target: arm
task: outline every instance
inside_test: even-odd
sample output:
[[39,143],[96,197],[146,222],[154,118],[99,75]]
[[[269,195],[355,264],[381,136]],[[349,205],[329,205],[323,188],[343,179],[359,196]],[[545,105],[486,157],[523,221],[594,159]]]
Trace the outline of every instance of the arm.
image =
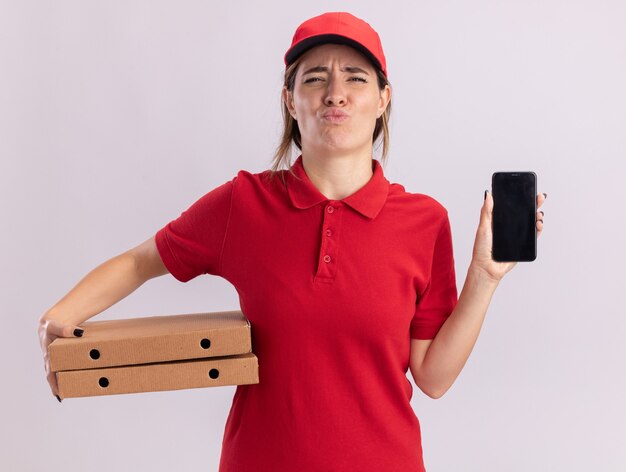
[[69,292],[40,318],[38,332],[43,353],[48,380],[54,394],[58,395],[55,373],[50,373],[47,349],[49,344],[57,337],[81,336],[82,332],[77,330],[77,325],[108,308],[131,293],[149,279],[168,273],[159,255],[154,238],[154,236],[138,246],[105,262],[91,271]]
[[[476,342],[491,299],[501,279],[514,267],[516,263],[499,263],[492,260],[491,255],[492,236],[491,225],[493,202],[492,195],[487,192],[481,212],[481,217],[475,240],[472,259],[463,288],[456,306],[433,340],[411,339],[410,369],[416,385],[431,398],[440,398],[451,386],[462,370]],[[537,229],[539,235],[543,228],[543,212],[537,211]],[[545,199],[545,193],[537,196],[537,207],[540,207]]]

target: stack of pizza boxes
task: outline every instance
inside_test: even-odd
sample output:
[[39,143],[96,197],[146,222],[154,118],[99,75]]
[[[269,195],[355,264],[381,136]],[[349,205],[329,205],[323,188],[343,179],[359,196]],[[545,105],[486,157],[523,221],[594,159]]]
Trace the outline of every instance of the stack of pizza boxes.
[[157,316],[128,319],[86,322],[81,325],[84,330],[83,337],[57,338],[49,346],[50,365],[57,378],[60,398],[67,398],[233,385],[254,384],[259,382],[257,357],[252,353],[251,326],[241,311],[220,312],[167,316]]

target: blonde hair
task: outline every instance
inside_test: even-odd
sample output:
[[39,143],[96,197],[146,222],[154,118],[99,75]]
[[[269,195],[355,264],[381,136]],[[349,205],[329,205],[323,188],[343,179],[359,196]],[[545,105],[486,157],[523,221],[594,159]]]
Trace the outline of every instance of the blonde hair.
[[[284,101],[285,100],[281,100],[282,105],[283,127],[282,136],[279,144],[276,149],[272,162],[270,173],[270,179],[282,168],[290,169],[292,162],[292,158],[294,147],[301,151],[301,135],[297,122],[291,115]],[[372,143],[375,144],[379,137],[382,142],[381,164],[386,164],[389,147],[389,122],[391,110],[391,100],[390,100],[383,114],[377,119],[372,138]],[[302,59],[298,58],[286,68],[284,76],[284,86],[288,91],[293,92],[297,70]],[[390,84],[387,78],[380,70],[376,69],[378,86],[381,91]]]

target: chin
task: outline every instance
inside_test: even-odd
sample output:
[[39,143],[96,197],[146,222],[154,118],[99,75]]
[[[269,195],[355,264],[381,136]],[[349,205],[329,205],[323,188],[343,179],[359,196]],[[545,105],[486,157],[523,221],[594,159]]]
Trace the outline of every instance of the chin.
[[355,140],[353,135],[349,133],[331,133],[324,136],[318,141],[320,146],[337,151],[349,152],[358,150],[363,148],[365,143],[361,141]]
[[356,152],[360,149],[362,149],[362,147],[347,143],[329,142],[331,143],[324,143],[324,145],[320,146],[319,149],[328,152],[336,153],[341,154],[347,154],[351,153]]

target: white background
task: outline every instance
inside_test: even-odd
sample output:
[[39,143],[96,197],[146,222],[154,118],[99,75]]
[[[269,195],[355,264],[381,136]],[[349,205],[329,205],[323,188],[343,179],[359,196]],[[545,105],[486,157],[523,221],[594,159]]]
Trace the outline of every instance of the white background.
[[[457,382],[441,400],[431,400],[416,389],[412,404],[422,424],[425,463],[429,471],[624,471],[626,322],[624,309],[626,133],[626,5],[621,0],[525,1],[299,2],[117,1],[1,1],[0,6],[0,288],[1,343],[0,468],[4,471],[217,470],[223,428],[235,387],[67,400],[60,404],[49,393],[35,331],[38,318],[94,266],[144,241],[209,190],[232,178],[240,168],[255,172],[267,169],[279,135],[282,57],[299,22],[326,11],[348,10],[370,22],[382,38],[394,91],[390,161],[385,171],[389,180],[402,183],[409,191],[431,194],[448,208],[453,232],[459,290],[464,282],[480,206],[494,170],[534,170],[541,190],[547,192],[545,226],[536,263],[519,264],[497,290],[476,348]],[[237,291],[222,279],[207,276],[182,284],[169,275],[154,280],[95,319],[238,309]]]

